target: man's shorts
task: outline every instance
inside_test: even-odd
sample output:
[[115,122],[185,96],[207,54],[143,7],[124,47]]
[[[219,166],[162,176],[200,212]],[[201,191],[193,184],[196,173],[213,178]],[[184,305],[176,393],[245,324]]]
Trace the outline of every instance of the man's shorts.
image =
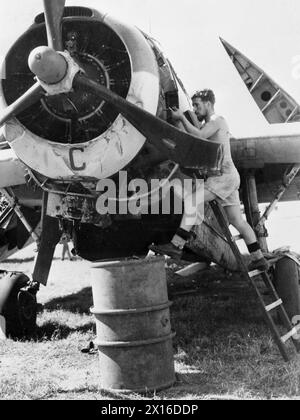
[[240,185],[240,178],[239,174],[237,170],[236,170],[228,174],[224,174],[219,177],[214,177],[208,178],[205,182],[205,189],[215,195],[222,206],[225,207],[231,206],[240,205],[239,189]]
[[[222,175],[217,177],[211,177],[207,179],[204,183],[204,189],[214,194],[219,202],[224,207],[240,205],[239,189],[240,185],[240,177],[238,172],[235,168],[231,173]],[[183,172],[179,169],[175,174],[173,178],[179,179],[183,183],[185,180],[190,179],[194,180],[194,188],[196,192],[196,179],[190,176]]]

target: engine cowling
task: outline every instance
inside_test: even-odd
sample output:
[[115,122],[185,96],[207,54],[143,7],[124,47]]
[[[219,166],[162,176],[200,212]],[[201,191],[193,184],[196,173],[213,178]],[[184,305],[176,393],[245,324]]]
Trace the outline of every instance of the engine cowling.
[[[98,180],[110,177],[122,170],[139,155],[146,141],[145,137],[139,132],[111,106],[92,93],[77,89],[69,93],[53,96],[47,96],[12,120],[5,126],[5,135],[16,154],[31,170],[47,178],[68,182]],[[63,21],[63,40],[65,48],[90,79],[98,82],[134,104],[163,119],[167,118],[166,109],[170,95],[177,95],[178,105],[185,110],[191,107],[184,89],[177,78],[170,64],[154,41],[137,29],[91,9],[81,8],[65,8],[65,17]],[[34,75],[30,72],[27,62],[30,52],[47,41],[43,14],[36,17],[34,25],[13,45],[6,58],[5,69],[6,79],[2,81],[2,107],[10,105],[34,83]]]

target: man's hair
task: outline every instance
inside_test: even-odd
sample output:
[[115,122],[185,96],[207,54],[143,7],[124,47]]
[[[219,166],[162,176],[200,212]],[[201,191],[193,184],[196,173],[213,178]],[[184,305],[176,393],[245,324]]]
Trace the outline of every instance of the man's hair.
[[215,105],[216,101],[215,95],[213,91],[208,89],[204,89],[206,90],[198,91],[193,95],[192,100],[196,99],[200,99],[204,102],[211,102],[212,105]]

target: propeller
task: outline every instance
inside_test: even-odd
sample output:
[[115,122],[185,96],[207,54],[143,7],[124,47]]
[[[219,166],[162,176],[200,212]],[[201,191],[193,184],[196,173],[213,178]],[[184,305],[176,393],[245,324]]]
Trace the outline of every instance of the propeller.
[[[209,168],[213,171],[218,171],[223,154],[222,145],[198,138],[180,130],[119,96],[102,85],[81,74],[75,67],[74,71],[73,88],[80,87],[95,93],[102,99],[114,106],[126,119],[167,157],[186,168],[199,169],[205,169]],[[20,98],[6,109],[0,119],[0,126],[42,98],[48,88],[42,82],[49,86],[55,86],[64,80],[68,72],[68,63],[59,51],[63,50],[62,29],[62,20],[64,12],[65,0],[44,0],[44,10],[48,40],[48,47],[37,47],[30,55],[28,64],[32,72],[38,77],[39,81]]]
[[0,117],[0,127],[2,126],[15,116],[22,112],[29,107],[41,99],[44,95],[44,91],[40,84],[37,82],[24,94],[16,101],[5,109],[4,113]]
[[[40,79],[50,84],[59,82],[62,79],[66,72],[66,63],[64,59],[57,54],[55,55],[55,51],[63,51],[62,30],[62,24],[61,26],[66,0],[44,0],[44,10],[48,40],[48,47],[39,47],[30,54],[29,61],[29,66],[33,73],[39,77],[42,75],[46,76]],[[0,117],[0,128],[12,118],[20,113],[41,99],[45,93],[44,90],[39,83],[35,83],[25,94],[23,94],[19,99],[9,106],[6,109]]]
[[56,51],[63,51],[62,30],[62,24],[61,26],[66,0],[44,0],[44,9],[48,40],[48,46]]
[[49,47],[42,46],[38,47],[32,51],[29,57],[28,62],[30,70],[42,81],[47,84],[52,85],[56,84],[62,81],[66,75],[68,70],[68,65],[64,57]]
[[194,136],[182,131],[122,98],[102,85],[89,79],[85,76],[81,74],[77,74],[74,80],[73,88],[82,87],[98,94],[101,98],[112,105],[140,132],[163,153],[170,159],[178,163],[186,168],[199,169],[205,169],[210,168],[211,171],[218,171],[223,155],[223,146],[217,143],[211,142]]

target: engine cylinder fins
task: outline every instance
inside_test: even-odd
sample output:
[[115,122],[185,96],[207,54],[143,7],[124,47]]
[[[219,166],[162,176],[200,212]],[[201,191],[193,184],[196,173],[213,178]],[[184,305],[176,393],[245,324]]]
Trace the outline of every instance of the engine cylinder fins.
[[[4,127],[7,140],[20,160],[37,173],[51,179],[59,179],[68,182],[81,179],[106,179],[118,173],[130,163],[141,151],[146,141],[145,136],[124,118],[113,103],[103,102],[102,96],[82,84],[71,82],[73,64],[75,69],[84,68],[88,80],[152,114],[157,115],[160,87],[158,68],[154,54],[142,33],[136,28],[103,16],[95,19],[78,18],[74,19],[64,19],[62,25],[62,35],[63,45],[68,54],[61,52],[69,64],[67,76],[61,83],[52,86],[41,84],[50,96],[44,95],[36,101],[34,105],[29,104],[25,111],[21,112]],[[31,51],[40,45],[47,45],[45,24],[33,25],[13,46],[6,57],[6,78],[0,85],[0,106],[7,108],[7,104],[15,103],[35,83],[34,76],[28,66],[28,57]]]
[[[105,103],[91,92],[86,92],[82,89],[76,89],[69,93],[50,97],[46,96],[18,116],[18,120],[31,132],[41,138],[63,144],[74,144],[88,142],[105,133],[120,114],[110,105]],[[125,45],[119,36],[108,26],[96,20],[76,20],[64,20],[63,27],[63,39],[64,49],[68,50],[74,59],[84,71],[89,78],[105,86],[124,98],[128,95],[132,74],[130,58]],[[16,42],[9,52],[6,58],[6,78],[2,82],[2,86],[5,102],[9,105],[14,102],[33,85],[35,75],[45,82],[50,84],[59,82],[65,75],[65,64],[63,56],[46,47],[39,47],[47,42],[44,23],[32,27]],[[31,71],[28,65],[28,56],[30,62]]]
[[[73,118],[77,120],[79,124],[83,124],[88,123],[90,119],[97,116],[109,123],[105,118],[106,113],[104,109],[105,107],[105,102],[100,98],[90,92],[85,92],[79,88],[69,93],[63,95],[45,96],[42,101],[42,105],[53,117],[62,121],[69,125]],[[103,63],[91,54],[83,53],[79,53],[77,56],[77,60],[80,64],[81,68],[89,78],[106,87],[109,88],[111,83],[109,72]]]

